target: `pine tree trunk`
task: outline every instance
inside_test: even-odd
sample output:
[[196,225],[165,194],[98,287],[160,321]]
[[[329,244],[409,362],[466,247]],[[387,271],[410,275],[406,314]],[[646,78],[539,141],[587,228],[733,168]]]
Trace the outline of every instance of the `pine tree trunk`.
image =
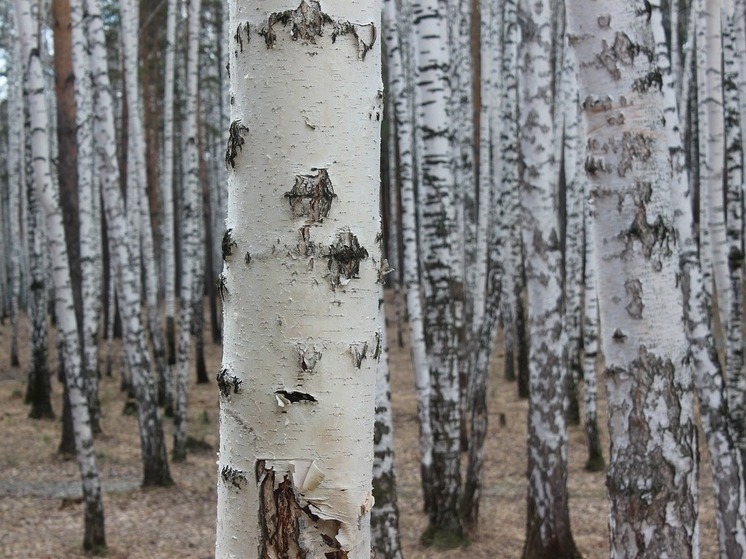
[[286,6],[278,1],[255,10],[256,2],[231,0],[231,90],[234,96],[226,160],[229,170],[228,249],[222,278],[225,314],[223,362],[218,378],[221,408],[221,436],[218,489],[217,556],[255,554],[260,557],[370,557],[370,519],[375,371],[382,329],[378,307],[382,266],[378,244],[379,175],[381,102],[380,53],[376,40],[381,7],[372,2],[334,3],[335,11],[327,14],[315,0],[300,0],[297,10],[273,11]]

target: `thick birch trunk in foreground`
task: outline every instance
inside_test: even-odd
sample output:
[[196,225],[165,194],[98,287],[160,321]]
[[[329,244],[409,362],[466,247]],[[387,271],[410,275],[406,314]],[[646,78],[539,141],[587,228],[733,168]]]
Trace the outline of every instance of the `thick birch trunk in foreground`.
[[654,43],[650,27],[651,3],[637,6],[606,0],[590,2],[568,1],[568,33],[578,61],[581,99],[588,147],[584,170],[590,183],[590,202],[592,209],[603,351],[605,359],[611,452],[607,486],[610,500],[610,544],[613,558],[698,558],[696,433],[694,424],[691,373],[684,364],[687,346],[681,322],[682,304],[678,281],[678,249],[671,205],[671,161],[665,137],[661,70],[651,59]]
[[529,339],[528,488],[526,540],[522,555],[523,559],[573,559],[579,556],[571,532],[567,497],[567,422],[566,418],[567,372],[563,357],[566,340],[563,330],[562,305],[563,301],[559,215],[555,194],[559,176],[560,163],[554,150],[548,149],[545,140],[557,131],[552,109],[555,99],[551,48],[553,13],[549,3],[519,2],[519,18],[522,28],[522,37],[519,49],[519,115],[520,145],[524,168],[521,184],[521,217],[528,299],[527,316]]
[[380,81],[379,6],[374,2],[301,0],[295,7],[276,0],[258,6],[255,1],[231,0],[231,121],[226,159],[230,174],[227,229],[223,242],[225,265],[219,282],[224,296],[224,355],[218,378],[221,407],[221,437],[218,473],[217,557],[330,557],[369,558],[375,371],[380,352],[382,326],[378,308],[382,267],[379,246],[379,142],[382,94]]
[[60,357],[64,364],[73,424],[77,457],[82,480],[82,486],[85,503],[85,531],[83,545],[86,550],[105,548],[104,513],[88,407],[81,370],[81,362],[77,323],[73,302],[72,287],[59,196],[50,173],[48,129],[48,116],[45,97],[45,85],[38,48],[34,44],[34,35],[32,17],[28,3],[19,0],[15,2],[19,34],[22,46],[25,79],[31,125],[31,143],[34,190],[44,210],[55,291],[55,309],[57,317],[58,336],[63,351]]

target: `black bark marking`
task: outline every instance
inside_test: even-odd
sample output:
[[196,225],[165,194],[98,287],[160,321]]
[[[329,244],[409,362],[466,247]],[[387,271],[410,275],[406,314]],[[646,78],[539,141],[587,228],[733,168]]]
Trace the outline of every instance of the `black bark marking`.
[[228,368],[223,368],[218,373],[216,378],[219,390],[223,396],[228,397],[232,391],[237,395],[240,391],[240,385],[244,382],[234,375],[230,375]]
[[247,482],[247,478],[245,472],[239,470],[225,464],[221,470],[221,476],[226,483],[229,483],[239,489],[242,489],[243,484]]
[[250,41],[250,25],[248,21],[243,24],[238,24],[236,31],[234,35],[234,39],[239,46],[240,52],[243,53],[244,46],[242,34],[242,28],[243,26],[243,32],[245,32],[247,45]]
[[[627,171],[632,169],[633,161],[645,161],[649,160],[653,153],[654,143],[653,139],[641,133],[624,132],[621,141],[621,152],[617,169],[618,175],[625,178]],[[617,144],[613,144],[609,147],[615,148]]]
[[602,15],[597,18],[597,22],[600,28],[604,29],[609,28],[610,24],[611,18],[610,14],[606,14]]
[[645,93],[655,86],[655,92],[660,92],[663,88],[663,78],[660,69],[656,68],[649,72],[644,76],[635,80],[632,84],[632,90],[639,93]]
[[326,169],[311,169],[316,171],[316,175],[296,175],[292,189],[284,194],[289,201],[294,217],[307,216],[314,222],[321,222],[329,213],[333,199],[337,197],[333,190],[333,186]]
[[381,331],[375,333],[376,345],[373,354],[373,359],[379,360],[381,356],[382,352],[382,340]]
[[249,132],[249,128],[241,124],[241,120],[239,119],[232,122],[229,128],[229,138],[225,156],[226,169],[229,166],[235,169],[235,160],[239,151],[242,151],[245,140],[243,136],[244,134]]
[[232,235],[232,229],[230,228],[225,231],[221,244],[222,254],[223,261],[226,261],[228,257],[232,256],[232,249],[237,246],[237,243],[233,240]]
[[629,298],[629,302],[625,308],[630,316],[635,319],[642,319],[643,310],[645,306],[642,300],[642,295],[643,289],[641,281],[638,279],[632,279],[625,282],[625,291]]
[[244,259],[245,264],[248,265],[250,264],[251,260],[251,256],[249,252],[246,252]]
[[283,398],[288,402],[292,404],[301,402],[305,402],[318,403],[317,399],[313,396],[307,393],[295,391],[290,392],[285,390],[279,390],[274,393]]
[[350,351],[353,359],[353,363],[356,369],[360,369],[363,361],[367,356],[368,344],[365,342],[361,344],[352,344],[350,347]]
[[612,334],[612,338],[615,342],[622,343],[625,341],[628,336],[621,329],[617,328]]
[[331,273],[331,279],[332,287],[335,288],[339,285],[346,285],[351,279],[359,277],[359,270],[360,262],[368,257],[368,253],[366,249],[360,246],[358,239],[347,229],[340,231],[337,235],[337,241],[329,247],[328,258],[328,268]]
[[226,284],[226,277],[223,273],[219,273],[218,277],[216,282],[221,301],[225,301],[225,298],[229,291]]
[[602,40],[602,51],[596,57],[597,62],[608,71],[613,79],[618,80],[621,78],[621,72],[618,65],[631,66],[634,62],[634,58],[641,53],[647,54],[648,58],[652,60],[652,51],[641,45],[633,42],[628,35],[622,32],[615,33],[614,45],[609,46],[608,42]]
[[[320,3],[316,0],[302,0],[298,8],[270,14],[266,23],[257,33],[264,38],[267,48],[273,48],[277,38],[274,26],[278,23],[286,27],[290,26],[289,33],[293,41],[301,40],[315,44],[317,37],[323,36],[324,26],[328,25],[332,27],[331,39],[334,44],[338,37],[350,34],[357,39],[359,56],[362,61],[377,39],[377,32],[373,23],[365,24],[357,24],[345,21],[335,21],[328,15],[321,11]],[[363,36],[367,30],[367,37]]]

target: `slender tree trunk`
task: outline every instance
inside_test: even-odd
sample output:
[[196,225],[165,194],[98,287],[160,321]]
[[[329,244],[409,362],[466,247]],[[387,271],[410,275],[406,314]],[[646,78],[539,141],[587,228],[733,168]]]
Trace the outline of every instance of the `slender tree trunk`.
[[[372,2],[334,3],[335,12],[324,12],[316,0],[300,0],[298,8],[280,12],[287,6],[277,1],[256,10],[256,2],[231,0],[231,88],[234,98],[226,162],[229,167],[229,244],[222,278],[225,310],[223,363],[218,379],[221,407],[221,440],[218,489],[217,556],[245,555],[248,550],[260,557],[370,557],[370,523],[375,369],[382,339],[379,309],[382,267],[376,237],[379,232],[379,144],[382,101],[377,23],[381,7]],[[278,359],[289,366],[277,368]],[[281,63],[288,71],[275,71]],[[244,80],[246,73],[259,79]]]
[[[584,209],[584,282],[583,355],[584,399],[584,424],[588,447],[588,458],[585,465],[585,469],[592,472],[603,471],[605,467],[605,461],[598,428],[597,405],[597,378],[599,322],[598,317],[598,302],[595,265],[596,265],[594,246],[592,238],[590,209],[586,203]],[[583,184],[584,199],[588,199],[588,183],[582,170],[577,177]],[[585,153],[584,148],[581,153]]]
[[[674,86],[670,72],[662,20],[659,5],[655,3],[651,23],[656,43],[657,62],[663,76],[665,127],[668,145],[672,158],[672,177],[675,224],[679,241],[679,254],[684,303],[684,313],[693,364],[694,382],[699,397],[701,418],[711,460],[721,558],[746,557],[746,501],[742,468],[731,427],[727,420],[728,413],[722,372],[710,327],[710,311],[704,289],[694,233],[692,206],[683,148],[680,133]],[[736,134],[732,141],[740,154],[738,119],[731,119],[729,129]],[[726,79],[726,91],[734,91],[733,82]],[[729,176],[734,178],[734,169],[729,166]]]
[[187,62],[186,108],[183,134],[184,140],[184,179],[182,191],[182,267],[180,291],[179,322],[180,330],[177,361],[175,422],[173,459],[181,460],[186,459],[188,370],[194,317],[197,268],[203,265],[199,258],[199,240],[200,222],[203,218],[201,207],[201,190],[199,184],[199,164],[197,115],[199,26],[200,0],[190,0],[189,9],[189,30]]
[[555,559],[580,557],[571,534],[567,490],[567,405],[568,372],[563,357],[566,341],[563,331],[561,250],[558,211],[555,196],[560,164],[555,151],[546,149],[543,138],[552,137],[557,127],[552,110],[556,98],[552,52],[552,21],[558,16],[548,3],[519,2],[519,19],[522,29],[522,39],[519,48],[519,100],[520,149],[525,163],[521,184],[521,215],[527,291],[527,318],[529,337],[528,497],[526,539],[522,555],[524,559]]
[[576,53],[588,150],[584,170],[589,181],[596,260],[603,349],[605,359],[611,454],[606,487],[611,501],[610,542],[612,556],[620,558],[698,557],[697,496],[697,460],[692,395],[692,375],[684,363],[687,347],[681,320],[682,301],[679,286],[678,248],[671,198],[671,156],[667,145],[660,140],[667,117],[661,93],[663,68],[648,53],[655,52],[650,20],[661,15],[656,2],[646,4],[650,11],[636,10],[633,5],[604,0],[589,4],[575,0],[568,1],[569,40]]
[[[384,559],[403,559],[399,531],[399,511],[397,497],[396,477],[394,467],[394,451],[393,420],[391,406],[390,375],[388,360],[388,340],[385,327],[381,329],[381,343],[376,370],[373,479],[373,495],[375,502],[371,514],[371,541],[375,556]],[[385,323],[384,302],[382,298],[379,302],[379,311],[381,315],[381,323]]]
[[462,276],[453,257],[456,248],[453,242],[457,224],[454,203],[454,182],[450,136],[450,123],[447,110],[450,93],[449,53],[445,43],[448,37],[446,15],[442,0],[423,0],[413,4],[415,31],[417,39],[417,113],[416,120],[422,150],[419,154],[421,220],[419,226],[425,310],[424,325],[431,385],[430,396],[430,412],[433,435],[433,467],[431,500],[428,504],[429,525],[421,540],[437,547],[455,547],[463,543],[463,527],[460,514],[460,400],[458,358],[458,330],[462,293],[457,292]]
[[20,0],[15,3],[19,34],[21,40],[29,111],[31,120],[31,140],[34,190],[43,206],[54,279],[56,312],[58,320],[58,335],[62,341],[63,352],[59,357],[64,364],[75,433],[75,441],[85,503],[85,532],[83,544],[85,550],[99,550],[106,547],[104,528],[104,513],[86,396],[83,387],[77,322],[75,313],[65,237],[58,192],[51,178],[47,132],[48,122],[47,110],[44,94],[45,89],[38,47],[34,43],[33,22],[29,4]]
[[103,198],[116,290],[124,333],[124,353],[131,376],[137,406],[143,464],[143,486],[173,484],[169,470],[163,432],[157,405],[157,396],[151,372],[144,330],[140,315],[141,304],[137,278],[139,268],[135,264],[127,241],[129,233],[120,187],[112,100],[107,68],[105,40],[100,7],[98,0],[86,0],[89,18],[88,30],[91,52],[90,60],[95,88],[95,103],[94,131],[96,138],[98,172],[102,185]]
[[[412,90],[407,86],[404,64],[409,45],[405,39],[407,35],[396,30],[395,24],[399,20],[395,0],[384,0],[384,17],[386,49],[388,57],[390,85],[395,116],[399,156],[399,172],[401,184],[401,214],[403,265],[403,278],[410,335],[410,350],[418,398],[419,440],[421,477],[424,507],[427,512],[431,501],[432,451],[433,439],[430,415],[430,383],[424,334],[421,287],[419,278],[414,177],[414,142],[413,117],[410,105]],[[407,18],[403,18],[406,26]]]

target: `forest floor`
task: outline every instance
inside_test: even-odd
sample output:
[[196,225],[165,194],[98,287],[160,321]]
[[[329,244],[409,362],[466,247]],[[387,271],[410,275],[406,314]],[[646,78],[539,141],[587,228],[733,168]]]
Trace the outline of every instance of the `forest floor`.
[[[190,386],[189,435],[206,446],[190,453],[185,462],[170,464],[176,485],[170,488],[140,489],[141,465],[136,416],[121,415],[125,402],[116,370],[114,378],[103,377],[99,391],[103,410],[103,432],[96,440],[96,452],[104,490],[108,557],[118,559],[133,558],[206,559],[214,556],[218,398],[216,383]],[[489,378],[489,431],[485,451],[485,478],[479,528],[471,535],[468,547],[441,552],[423,547],[418,540],[428,521],[423,513],[419,480],[418,429],[416,402],[408,345],[398,348],[393,321],[389,321],[390,359],[401,536],[405,559],[519,559],[522,551],[526,519],[526,435],[527,401],[518,398],[515,384],[506,382],[502,373],[503,353],[499,343]],[[27,349],[27,326],[24,319],[20,325],[22,368],[9,368],[10,323],[0,326],[0,558],[82,558],[83,506],[80,497],[80,480],[76,460],[62,458],[56,452],[60,438],[60,421],[28,420],[28,407],[23,403]],[[587,473],[583,468],[587,455],[584,432],[581,426],[572,426],[569,435],[569,500],[572,528],[577,546],[585,559],[608,558],[605,473]],[[718,557],[707,449],[700,443],[702,469],[700,477],[700,508],[701,558],[710,559]],[[219,370],[220,347],[206,344],[207,371]],[[61,384],[53,379],[53,402],[58,418],[61,411]],[[169,448],[172,441],[172,423],[164,421]],[[609,448],[604,419],[600,420],[605,448]],[[605,418],[604,392],[600,393],[601,418]]]

